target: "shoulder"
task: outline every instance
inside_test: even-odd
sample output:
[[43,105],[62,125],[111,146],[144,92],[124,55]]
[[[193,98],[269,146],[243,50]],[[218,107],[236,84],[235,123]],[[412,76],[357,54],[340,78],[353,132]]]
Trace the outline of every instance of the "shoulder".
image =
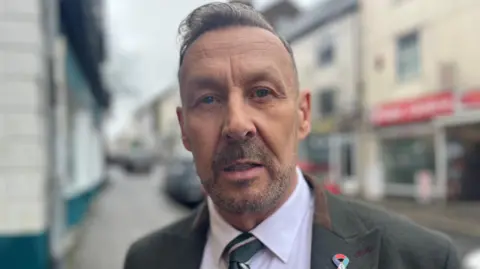
[[175,248],[175,243],[179,240],[188,235],[192,228],[192,224],[196,214],[192,214],[168,226],[150,233],[135,241],[129,248],[127,252],[124,264],[124,269],[152,268],[156,265],[161,264],[159,253],[167,253]]
[[394,255],[399,255],[401,259],[407,262],[407,264],[420,262],[424,262],[426,258],[432,263],[443,267],[438,268],[457,268],[458,264],[458,257],[454,246],[450,238],[444,234],[424,227],[417,224],[406,217],[386,210],[380,207],[363,202],[350,200],[345,198],[341,198],[348,206],[360,219],[367,229],[371,229],[376,228],[381,230],[382,234],[382,251],[394,253]]

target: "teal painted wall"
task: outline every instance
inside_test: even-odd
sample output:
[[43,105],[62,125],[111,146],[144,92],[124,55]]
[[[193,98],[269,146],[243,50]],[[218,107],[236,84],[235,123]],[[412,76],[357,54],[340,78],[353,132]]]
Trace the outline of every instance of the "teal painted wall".
[[87,213],[90,207],[92,200],[102,191],[105,186],[106,180],[102,180],[102,182],[92,188],[85,191],[71,198],[66,201],[67,210],[67,214],[66,218],[67,228],[71,228],[81,224]]
[[48,233],[44,231],[44,233],[28,235],[0,235],[0,268],[11,269],[46,269],[50,268],[49,248],[48,239]]
[[[48,232],[44,232],[37,234],[0,235],[0,269],[51,269],[52,267],[49,249]],[[96,186],[66,201],[67,205],[67,224],[69,229],[82,223],[86,216],[90,207],[91,203],[95,197],[99,195],[106,185],[106,180],[104,180]]]

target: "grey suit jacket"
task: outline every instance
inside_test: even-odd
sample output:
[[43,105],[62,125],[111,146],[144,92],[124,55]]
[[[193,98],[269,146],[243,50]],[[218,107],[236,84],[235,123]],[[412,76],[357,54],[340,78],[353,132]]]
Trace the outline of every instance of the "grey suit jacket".
[[[460,269],[460,264],[456,251],[451,242],[447,237],[417,225],[407,219],[371,206],[327,193],[321,186],[317,185],[312,177],[304,175],[315,195],[315,215],[313,225],[311,265],[311,269],[336,269],[331,257],[339,253],[345,254],[351,260],[346,269]],[[124,269],[199,269],[201,262],[209,225],[209,220],[207,207],[204,203],[196,212],[182,220],[140,239],[131,246],[125,260]]]

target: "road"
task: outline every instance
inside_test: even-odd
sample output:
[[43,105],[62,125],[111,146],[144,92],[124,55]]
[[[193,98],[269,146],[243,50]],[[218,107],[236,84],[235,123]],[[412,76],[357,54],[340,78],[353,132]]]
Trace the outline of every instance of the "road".
[[[172,202],[160,191],[161,171],[154,176],[147,177],[143,176],[133,176],[127,177],[117,174],[111,185],[94,204],[89,218],[85,224],[82,233],[82,237],[75,252],[72,264],[69,268],[76,269],[115,269],[122,268],[124,259],[128,246],[136,239],[152,231],[168,224],[188,214],[188,210]],[[480,239],[467,237],[460,234],[449,234],[455,243],[462,256],[476,247],[480,249]]]

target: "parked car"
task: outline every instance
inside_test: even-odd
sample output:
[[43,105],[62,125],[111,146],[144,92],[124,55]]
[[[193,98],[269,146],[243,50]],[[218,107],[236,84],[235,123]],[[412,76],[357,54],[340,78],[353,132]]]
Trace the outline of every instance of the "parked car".
[[189,158],[177,158],[179,157],[169,160],[165,169],[165,178],[164,191],[174,200],[179,203],[189,207],[195,207],[205,199],[205,194],[201,183],[196,171],[193,159]]
[[157,164],[158,160],[154,153],[147,150],[134,149],[126,155],[123,162],[123,166],[126,171],[130,173],[150,173],[152,169]]

